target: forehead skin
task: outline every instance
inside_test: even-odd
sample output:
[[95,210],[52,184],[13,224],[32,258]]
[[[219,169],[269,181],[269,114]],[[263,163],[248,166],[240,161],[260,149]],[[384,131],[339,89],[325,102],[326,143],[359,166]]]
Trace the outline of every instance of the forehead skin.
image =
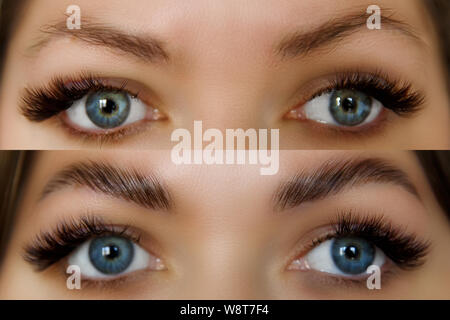
[[[95,21],[110,22],[122,30],[152,34],[164,42],[174,61],[168,68],[153,66],[114,55],[101,48],[70,49],[74,43],[74,39],[60,39],[36,55],[26,49],[40,37],[38,30],[42,25],[61,20],[70,1],[32,1],[17,31],[9,51],[8,62],[2,87],[3,91],[0,112],[1,129],[0,145],[12,148],[78,148],[81,142],[73,137],[69,139],[55,126],[43,129],[41,124],[30,123],[16,111],[19,89],[29,83],[39,83],[61,72],[78,72],[81,66],[100,71],[106,76],[130,78],[148,85],[159,94],[172,120],[170,124],[122,141],[124,146],[134,148],[151,147],[155,149],[167,147],[171,130],[178,127],[191,128],[193,120],[202,120],[205,128],[281,128],[281,148],[330,149],[401,147],[405,149],[438,149],[449,146],[448,130],[449,118],[445,83],[439,58],[433,25],[418,0],[376,1],[379,6],[392,9],[393,17],[401,19],[410,24],[425,44],[420,48],[394,33],[386,42],[388,32],[358,35],[348,46],[341,46],[327,59],[327,54],[281,63],[274,57],[274,46],[289,33],[300,30],[307,30],[351,10],[365,10],[373,2],[362,0],[335,1],[329,0],[287,0],[219,1],[197,0],[188,2],[179,0],[144,1],[132,0],[123,5],[123,1],[78,1],[83,16],[94,17]],[[338,66],[336,62],[343,66],[376,68],[382,66],[387,73],[404,78],[427,92],[429,99],[426,111],[411,119],[396,119],[395,123],[389,123],[389,134],[339,141],[332,135],[325,140],[305,129],[296,121],[284,122],[282,116],[293,106],[289,104],[299,87],[318,76],[317,72],[329,72]]]

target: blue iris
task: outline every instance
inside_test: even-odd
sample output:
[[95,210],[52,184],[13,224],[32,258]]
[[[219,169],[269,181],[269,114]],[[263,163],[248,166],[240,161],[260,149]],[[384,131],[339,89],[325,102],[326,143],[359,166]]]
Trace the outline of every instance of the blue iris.
[[91,121],[97,126],[105,129],[109,129],[117,127],[123,124],[126,120],[130,112],[130,99],[128,94],[123,92],[94,92],[87,97],[86,106],[86,112]]
[[372,101],[371,97],[361,92],[352,90],[334,90],[331,95],[329,110],[335,120],[340,124],[346,126],[355,126],[361,124],[369,116],[371,109]]
[[360,274],[366,271],[369,266],[373,263],[375,256],[375,249],[373,245],[367,241],[361,238],[351,237],[341,238],[333,240],[331,247],[331,252],[332,258],[335,264],[343,273],[352,274]]
[[109,236],[107,237],[101,237],[92,240],[89,247],[89,257],[91,262],[97,270],[105,274],[118,274],[126,270],[132,262],[134,254],[134,249],[131,241],[120,237]]

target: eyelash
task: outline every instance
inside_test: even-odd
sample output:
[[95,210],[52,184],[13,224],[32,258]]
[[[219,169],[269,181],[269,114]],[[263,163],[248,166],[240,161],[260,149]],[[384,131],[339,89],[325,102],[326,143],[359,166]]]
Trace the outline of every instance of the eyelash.
[[[386,256],[402,269],[411,269],[421,266],[424,258],[428,252],[430,243],[418,240],[414,235],[407,234],[402,230],[395,227],[381,216],[372,216],[360,217],[349,213],[338,214],[336,220],[330,224],[334,227],[326,235],[315,239],[303,251],[308,252],[323,242],[331,239],[350,236],[363,238],[382,250]],[[89,216],[81,218],[78,222],[74,220],[62,222],[53,232],[43,232],[33,240],[32,244],[25,248],[25,260],[36,266],[39,271],[44,270],[65,257],[84,242],[95,236],[113,235],[124,237],[138,244],[141,236],[130,234],[128,226],[116,227],[106,224],[99,218]]]
[[43,271],[69,255],[78,247],[86,241],[94,237],[105,236],[114,236],[123,237],[139,245],[140,235],[132,232],[128,226],[114,226],[106,224],[102,219],[90,216],[87,216],[77,220],[62,221],[52,232],[43,232],[34,239],[31,244],[25,247],[24,259],[34,266],[39,271]]
[[414,235],[406,233],[406,231],[401,228],[394,226],[381,215],[377,216],[370,215],[364,216],[355,215],[351,212],[342,212],[337,215],[335,219],[330,222],[332,229],[325,235],[314,239],[302,252],[308,252],[327,240],[347,237],[349,236],[362,238],[376,246],[399,268],[405,270],[410,270],[419,267],[423,265],[425,256],[427,255],[430,247],[430,243],[426,241],[420,240]]
[[[133,93],[125,89],[128,86],[126,80],[119,86],[113,86],[105,84],[104,80],[99,80],[95,75],[83,74],[82,75],[67,79],[58,77],[53,79],[47,87],[35,89],[26,88],[21,102],[21,110],[23,115],[27,117],[30,121],[41,122],[46,120],[70,108],[74,101],[78,100],[90,92],[97,91],[103,91],[124,92],[135,98],[139,98],[139,93]],[[355,71],[337,73],[328,86],[317,92],[307,100],[311,100],[323,94],[329,93],[334,90],[350,89],[360,91],[380,101],[384,107],[392,111],[400,116],[407,116],[419,110],[425,99],[422,93],[413,91],[412,85],[407,83],[399,84],[395,81],[389,80],[388,76],[379,71],[372,74]]]
[[53,117],[70,108],[74,102],[82,98],[88,93],[96,91],[100,91],[123,92],[128,94],[134,98],[139,98],[139,93],[133,92],[126,89],[128,85],[127,81],[122,81],[119,86],[108,85],[105,80],[100,79],[94,75],[84,74],[66,80],[60,77],[55,78],[45,87],[34,89],[26,88],[21,103],[21,113],[31,121],[37,122],[41,122]]
[[418,111],[425,101],[425,96],[420,92],[413,90],[412,84],[391,79],[391,77],[381,71],[377,71],[373,73],[366,73],[358,71],[348,71],[337,73],[331,80],[328,86],[315,93],[309,100],[311,100],[321,95],[332,92],[334,90],[357,90],[381,102],[385,108],[390,110],[400,116],[408,116]]
[[[316,90],[303,95],[301,94],[294,107],[289,109],[284,118],[287,120],[292,120],[301,121],[310,126],[310,130],[314,130],[315,135],[319,135],[325,138],[332,137],[335,139],[358,139],[357,141],[370,138],[374,136],[381,136],[385,131],[385,129],[393,119],[386,111],[391,111],[398,116],[406,118],[412,116],[421,111],[426,100],[425,95],[420,91],[413,89],[413,84],[393,78],[379,69],[372,72],[366,72],[362,70],[353,69],[348,70],[339,70],[325,80],[320,80],[321,84],[316,85]],[[354,127],[346,127],[320,123],[311,119],[305,118],[303,113],[305,105],[322,95],[329,94],[338,90],[352,90],[361,92],[382,104],[383,108],[377,118],[370,123],[364,124]]]
[[[38,88],[25,88],[20,104],[20,108],[22,115],[32,122],[42,122],[59,115],[66,116],[61,113],[72,107],[73,103],[81,99],[92,92],[100,92],[105,91],[117,93],[127,93],[131,98],[142,100],[140,96],[140,92],[134,92],[128,89],[129,85],[128,81],[124,80],[114,85],[108,84],[108,80],[102,78],[93,74],[86,73],[82,73],[68,78],[62,77],[56,77],[51,80],[48,85]],[[92,132],[76,128],[68,123],[63,117],[59,117],[59,125],[71,135],[88,142],[97,142],[100,146],[104,144],[119,142],[125,137],[141,131],[149,122],[138,123],[110,130],[105,130],[101,132]]]

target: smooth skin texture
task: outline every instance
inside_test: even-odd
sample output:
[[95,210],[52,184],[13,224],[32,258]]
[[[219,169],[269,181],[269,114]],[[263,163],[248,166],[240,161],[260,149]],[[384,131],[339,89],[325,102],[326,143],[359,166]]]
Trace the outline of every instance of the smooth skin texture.
[[[111,147],[164,149],[171,147],[170,134],[176,128],[192,129],[194,120],[202,120],[204,129],[217,128],[223,131],[227,128],[279,128],[281,149],[364,149],[381,148],[406,149],[447,149],[449,145],[449,104],[443,65],[439,57],[438,42],[432,22],[419,0],[377,1],[383,13],[408,25],[417,38],[413,38],[400,31],[387,27],[371,31],[364,27],[345,38],[296,58],[282,58],[276,54],[277,45],[295,32],[306,32],[332,20],[356,13],[363,14],[374,1],[358,0],[335,1],[329,0],[286,0],[218,1],[198,0],[186,2],[177,0],[129,1],[124,5],[123,1],[78,1],[83,18],[110,25],[126,33],[151,36],[161,42],[170,57],[168,62],[151,62],[123,52],[85,43],[75,37],[59,36],[49,41],[39,50],[34,46],[46,37],[40,32],[42,26],[65,21],[65,11],[72,1],[31,0],[15,34],[8,53],[0,90],[0,147],[10,149],[58,149]],[[41,86],[56,76],[68,76],[81,71],[95,73],[107,78],[127,80],[139,83],[147,103],[158,108],[166,117],[164,121],[140,123],[136,130],[113,141],[82,137],[62,126],[60,120],[55,118],[41,123],[33,123],[19,113],[18,104],[25,86]],[[400,117],[389,111],[383,124],[360,133],[340,133],[313,122],[286,119],[285,115],[312,95],[324,78],[336,72],[355,68],[367,72],[380,71],[404,82],[411,83],[414,89],[425,93],[426,101],[421,111],[408,118]]]
[[[279,175],[261,177],[257,166],[250,165],[222,166],[193,165],[189,166],[176,166],[170,161],[168,152],[62,152],[47,152],[38,153],[33,165],[5,260],[0,267],[0,299],[98,299],[293,299],[345,299],[349,298],[372,299],[409,299],[448,298],[450,257],[447,245],[450,240],[449,220],[438,204],[413,153],[401,152],[282,151]],[[371,216],[382,214],[396,227],[400,227],[422,239],[430,240],[431,248],[423,266],[409,271],[397,270],[382,279],[382,290],[368,290],[364,285],[352,285],[331,281],[323,273],[312,271],[288,270],[288,266],[299,255],[299,248],[312,242],[311,235],[330,222],[337,211],[350,210],[356,215]],[[39,232],[51,228],[64,218],[81,216],[87,214],[101,216],[113,225],[126,225],[139,230],[142,236],[141,246],[159,257],[167,268],[163,271],[138,271],[121,282],[112,285],[86,286],[79,290],[67,290],[66,285],[65,262],[38,273],[22,258],[23,248]],[[401,186],[388,182],[357,185],[325,198],[303,203],[297,207],[282,211],[274,210],[273,196],[278,187],[300,171],[312,172],[327,161],[371,157],[383,159],[404,171],[416,189],[420,199]],[[91,161],[108,163],[124,169],[133,168],[146,175],[155,174],[169,191],[173,205],[169,210],[154,210],[80,186],[60,188],[42,200],[38,201],[44,187],[57,172],[78,161]]]

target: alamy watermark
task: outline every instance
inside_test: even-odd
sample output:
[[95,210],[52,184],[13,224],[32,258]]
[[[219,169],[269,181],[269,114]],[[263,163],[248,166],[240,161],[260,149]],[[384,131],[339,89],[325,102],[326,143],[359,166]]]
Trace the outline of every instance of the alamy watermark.
[[79,6],[75,5],[69,5],[66,10],[66,15],[67,13],[68,17],[66,21],[66,25],[69,30],[77,30],[81,29],[81,10]]
[[79,266],[77,265],[69,265],[66,270],[66,273],[70,275],[67,279],[66,281],[66,285],[69,290],[80,290],[81,288],[81,270]]
[[[179,142],[172,148],[171,155],[172,162],[178,165],[183,164],[240,164],[244,164],[261,165],[260,172],[261,175],[276,175],[279,169],[279,129],[248,129],[244,131],[243,129],[226,129],[224,134],[219,129],[211,128],[203,131],[202,121],[194,121],[193,138],[189,130],[181,128],[174,130],[171,135],[171,142]],[[269,146],[269,135],[270,137],[270,149]]]
[[367,14],[371,14],[367,20],[367,28],[370,30],[380,30],[381,28],[381,9],[379,6],[375,5],[371,5],[366,9]]
[[375,265],[371,265],[367,268],[366,273],[371,275],[366,279],[366,285],[369,290],[373,290],[375,289],[380,290],[381,288],[381,271],[379,266]]

